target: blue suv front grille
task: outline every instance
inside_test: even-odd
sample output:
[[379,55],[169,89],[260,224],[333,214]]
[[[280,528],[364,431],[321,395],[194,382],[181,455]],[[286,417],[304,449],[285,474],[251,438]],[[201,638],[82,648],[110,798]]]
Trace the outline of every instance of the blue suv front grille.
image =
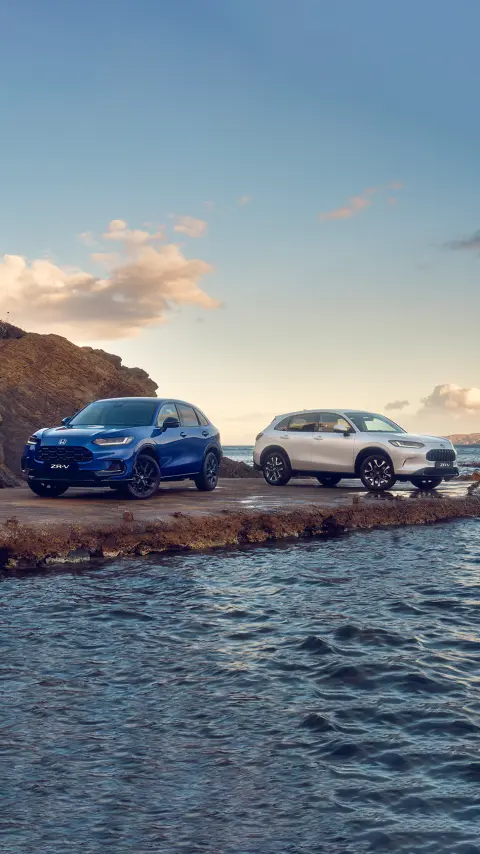
[[42,446],[36,454],[36,458],[44,462],[53,463],[73,463],[71,462],[83,463],[92,461],[93,457],[92,452],[86,448],[78,446]]

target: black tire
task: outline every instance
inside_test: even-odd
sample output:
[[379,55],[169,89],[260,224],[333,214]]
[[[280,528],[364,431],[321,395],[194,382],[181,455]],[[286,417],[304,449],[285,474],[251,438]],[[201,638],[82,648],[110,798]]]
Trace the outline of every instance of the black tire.
[[440,485],[443,479],[442,477],[414,477],[410,479],[410,481],[414,487],[420,490],[432,490]]
[[361,464],[359,473],[361,481],[367,490],[375,492],[383,492],[392,488],[396,481],[392,462],[388,456],[381,452],[369,455]]
[[212,451],[207,453],[203,462],[202,469],[200,473],[194,480],[197,489],[201,491],[212,491],[216,488],[218,481],[219,460],[216,454]]
[[133,477],[131,481],[125,483],[121,490],[121,494],[130,499],[137,500],[146,500],[154,496],[159,488],[161,478],[160,469],[156,461],[150,455],[144,454],[139,454],[134,464]]
[[266,454],[262,462],[263,477],[270,486],[283,486],[288,483],[292,475],[290,463],[286,455],[280,450],[273,450]]
[[28,486],[37,496],[55,498],[60,496],[66,492],[69,487],[69,484],[64,484],[38,481],[28,481]]
[[316,475],[318,481],[325,487],[334,487],[342,480],[341,476],[335,475]]

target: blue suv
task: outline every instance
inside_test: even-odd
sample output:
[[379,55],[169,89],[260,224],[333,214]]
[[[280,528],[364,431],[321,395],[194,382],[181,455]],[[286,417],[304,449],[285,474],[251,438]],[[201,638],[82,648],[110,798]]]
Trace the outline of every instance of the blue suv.
[[127,497],[135,499],[148,499],[158,490],[161,479],[167,481],[192,479],[199,490],[208,491],[215,489],[218,479],[218,470],[222,454],[219,432],[198,408],[182,401],[152,398],[118,398],[101,400],[89,404],[71,418],[64,418],[60,427],[40,429],[29,438],[22,459],[22,471],[31,490],[37,495],[55,497],[61,495],[71,486],[108,486]]

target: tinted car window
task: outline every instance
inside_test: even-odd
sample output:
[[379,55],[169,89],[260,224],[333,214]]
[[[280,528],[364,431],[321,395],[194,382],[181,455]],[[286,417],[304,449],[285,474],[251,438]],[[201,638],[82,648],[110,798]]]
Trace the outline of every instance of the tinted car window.
[[210,423],[204,414],[198,410],[195,410],[198,419],[200,423],[200,425],[205,426],[209,426],[209,422]]
[[187,427],[197,427],[199,423],[194,409],[192,407],[182,404],[178,404],[178,408],[180,415],[181,420],[183,425]]
[[166,418],[172,417],[178,419],[178,413],[175,404],[171,403],[164,403],[161,408],[157,420],[157,426],[162,427],[164,422]]
[[318,432],[334,432],[336,428],[343,430],[344,432],[351,431],[351,426],[345,419],[335,413],[325,412],[320,412],[318,415]]
[[277,430],[282,430],[284,431],[288,429],[288,425],[291,417],[287,417],[277,424],[274,429]]
[[291,417],[288,424],[288,431],[315,432],[317,425],[317,413],[302,413]]
[[159,402],[139,398],[135,399],[97,401],[89,405],[70,421],[70,426],[90,426],[121,427],[128,426],[133,427],[148,426],[152,425],[157,407]]

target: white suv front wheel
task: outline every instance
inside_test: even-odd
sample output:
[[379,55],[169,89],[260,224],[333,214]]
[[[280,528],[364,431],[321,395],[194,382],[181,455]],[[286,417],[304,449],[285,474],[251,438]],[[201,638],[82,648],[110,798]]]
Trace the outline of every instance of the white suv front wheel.
[[382,492],[391,489],[395,483],[396,479],[392,463],[387,455],[378,452],[366,457],[361,464],[359,473],[362,483],[369,491]]

